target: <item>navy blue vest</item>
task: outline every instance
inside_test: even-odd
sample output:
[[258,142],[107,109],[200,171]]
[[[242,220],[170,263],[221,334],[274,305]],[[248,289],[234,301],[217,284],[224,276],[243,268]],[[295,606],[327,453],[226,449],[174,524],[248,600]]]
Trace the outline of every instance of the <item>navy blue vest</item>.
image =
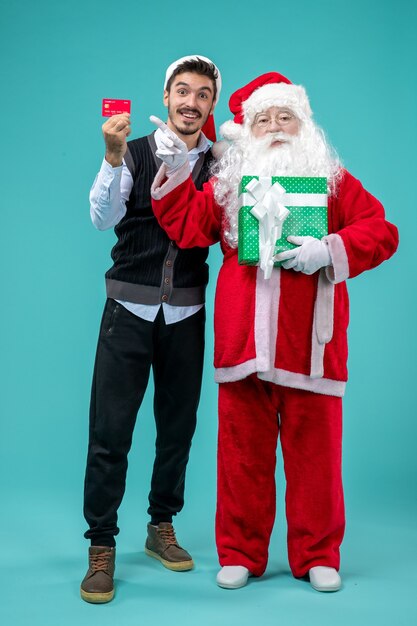
[[[128,201],[126,214],[114,229],[118,239],[111,253],[114,264],[106,273],[106,287],[108,297],[143,304],[155,304],[163,302],[179,306],[191,305],[203,303],[205,298],[205,287],[208,281],[207,248],[179,249],[159,225],[152,211],[150,189],[161,162],[155,155],[156,147],[153,134],[128,142],[128,151],[125,157],[125,161],[133,176],[133,187]],[[210,149],[207,153],[201,154],[193,170],[193,180],[198,190],[209,177],[209,167],[213,158]]]

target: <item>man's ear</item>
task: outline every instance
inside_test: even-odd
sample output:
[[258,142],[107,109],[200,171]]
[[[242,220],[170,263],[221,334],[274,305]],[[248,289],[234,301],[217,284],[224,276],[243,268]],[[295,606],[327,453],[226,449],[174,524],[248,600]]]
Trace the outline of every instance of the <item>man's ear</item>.
[[166,90],[164,90],[163,99],[163,103],[166,107],[168,106],[169,92]]

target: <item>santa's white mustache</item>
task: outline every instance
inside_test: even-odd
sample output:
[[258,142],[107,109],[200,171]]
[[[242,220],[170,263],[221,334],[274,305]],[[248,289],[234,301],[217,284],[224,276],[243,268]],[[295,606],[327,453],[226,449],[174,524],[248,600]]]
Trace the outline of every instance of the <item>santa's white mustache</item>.
[[280,131],[275,133],[269,133],[263,137],[257,138],[255,140],[257,146],[267,148],[271,146],[274,143],[278,141],[284,143],[290,143],[292,139],[292,136],[284,132]]

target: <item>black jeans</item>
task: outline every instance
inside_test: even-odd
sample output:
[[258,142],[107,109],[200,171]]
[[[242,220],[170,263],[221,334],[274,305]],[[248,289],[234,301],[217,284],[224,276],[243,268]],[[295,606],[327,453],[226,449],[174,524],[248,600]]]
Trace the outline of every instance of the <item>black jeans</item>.
[[154,413],[156,424],[156,451],[149,497],[149,513],[153,522],[168,521],[183,508],[185,475],[191,442],[196,427],[196,413],[200,396],[204,349],[205,309],[177,323],[166,325],[161,307],[155,322],[149,322],[137,317],[113,300],[107,299],[101,324],[95,363],[91,397],[89,441],[84,496],[84,514],[89,527],[84,537],[91,539],[92,545],[115,545],[114,536],[118,534],[117,511],[124,496],[128,456],[137,415],[147,386],[151,367],[154,378]]

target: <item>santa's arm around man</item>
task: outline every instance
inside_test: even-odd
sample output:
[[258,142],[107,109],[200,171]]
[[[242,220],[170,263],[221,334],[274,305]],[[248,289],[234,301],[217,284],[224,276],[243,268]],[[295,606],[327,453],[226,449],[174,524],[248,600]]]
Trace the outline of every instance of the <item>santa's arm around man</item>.
[[[312,586],[319,591],[334,591],[341,587],[339,550],[345,526],[341,472],[342,400],[347,379],[347,329],[349,317],[346,279],[377,266],[393,254],[398,246],[397,228],[386,220],[383,207],[349,172],[345,171],[314,122],[305,90],[273,71],[258,78],[233,94],[229,104],[235,120],[224,125],[222,134],[232,142],[213,170],[214,177],[197,192],[185,167],[161,167],[152,187],[154,213],[162,226],[179,247],[206,246],[220,240],[225,259],[217,283],[215,309],[215,377],[219,385],[218,501],[216,519],[216,538],[221,568],[217,581],[221,587],[238,588],[246,584],[249,575],[261,576],[267,566],[269,541],[275,514],[275,491],[274,474],[277,437],[280,432],[287,486],[288,553],[291,570],[296,577],[309,575]],[[262,268],[238,264],[238,186],[243,176],[326,177],[328,182],[328,234],[318,240],[312,237],[292,237],[295,247],[276,256],[282,267],[274,267],[266,281]],[[184,150],[176,139],[167,137],[173,152]]]

